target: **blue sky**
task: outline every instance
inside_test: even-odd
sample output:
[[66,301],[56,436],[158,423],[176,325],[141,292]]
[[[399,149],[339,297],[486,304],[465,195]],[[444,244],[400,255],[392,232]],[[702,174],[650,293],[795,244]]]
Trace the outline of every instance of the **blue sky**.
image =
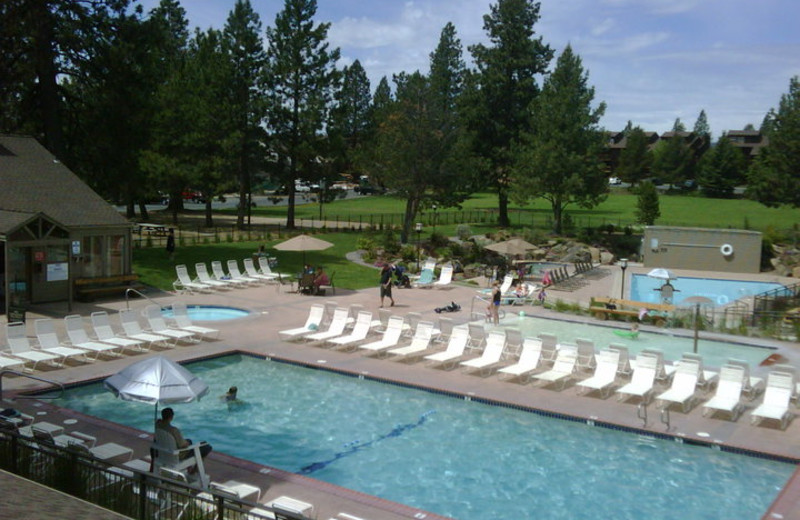
[[[748,123],[758,127],[767,111],[779,104],[780,96],[788,91],[790,77],[800,74],[800,0],[541,0],[540,20],[535,30],[559,54],[567,44],[581,57],[599,101],[606,101],[607,109],[601,124],[609,130],[621,130],[629,120],[645,129],[660,132],[668,131],[678,116],[690,130],[702,108],[706,111],[715,138],[726,130],[741,129]],[[466,46],[486,41],[482,16],[489,12],[490,0],[318,0],[317,21],[332,23],[328,36],[332,46],[341,48],[341,66],[360,59],[374,87],[381,78],[403,71],[427,71],[429,58],[447,21],[453,23],[464,48],[465,61],[471,63]],[[192,26],[222,28],[235,0],[181,0]],[[273,25],[276,13],[284,7],[282,0],[250,0],[264,26]],[[156,6],[159,0],[141,0],[146,9]]]

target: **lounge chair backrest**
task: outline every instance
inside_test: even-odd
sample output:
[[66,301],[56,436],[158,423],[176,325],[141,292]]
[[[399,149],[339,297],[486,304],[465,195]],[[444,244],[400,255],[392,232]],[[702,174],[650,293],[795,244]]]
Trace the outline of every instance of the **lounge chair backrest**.
[[176,265],[176,273],[179,281],[184,284],[191,284],[192,282],[186,265]]
[[744,383],[746,386],[749,382],[750,374],[750,367],[748,362],[742,360],[732,359],[728,359],[726,366],[740,367],[743,371],[743,377]]
[[592,367],[595,363],[595,345],[593,341],[581,338],[576,338],[575,342],[578,350],[578,363],[583,366]]
[[486,333],[484,328],[481,324],[473,323],[468,323],[469,340],[471,345],[476,348],[480,347],[484,343],[486,339]]
[[416,282],[417,285],[429,285],[433,283],[434,277],[434,269],[421,269],[420,275]]
[[[91,319],[93,328],[97,337],[100,340],[112,338],[116,336],[110,324],[110,320],[106,311],[96,311],[91,314]],[[69,322],[66,322],[66,317],[64,321],[68,324],[67,329],[69,332]]]
[[434,326],[432,322],[425,321],[421,321],[418,325],[414,336],[411,343],[411,347],[426,347],[429,345],[432,338],[433,326]]
[[321,304],[312,304],[312,305],[309,311],[309,314],[305,323],[304,328],[309,329],[313,326],[318,328],[322,321],[324,314],[324,306]]
[[439,317],[438,323],[439,323],[440,336],[444,338],[449,337],[452,332],[454,327],[454,323],[452,319],[447,317]]
[[211,266],[213,275],[217,280],[221,280],[229,277],[225,273],[221,261],[212,261]]
[[552,369],[554,372],[571,373],[574,371],[578,356],[577,347],[564,345],[558,350],[557,356]]
[[40,346],[45,349],[48,349],[60,346],[60,342],[56,334],[52,320],[48,318],[41,319],[37,319],[34,323],[36,336]]
[[157,305],[148,305],[145,310],[146,318],[151,328],[155,332],[161,330],[165,330],[169,328],[161,312],[161,308]]
[[364,310],[364,306],[361,304],[351,304],[348,309],[348,319],[351,318],[354,320],[357,319],[359,313],[363,310]]
[[663,351],[656,349],[643,349],[642,352],[643,354],[647,354],[656,358],[657,363],[656,368],[656,379],[662,379],[666,377],[666,370],[664,364],[664,360]]
[[389,320],[392,315],[391,310],[384,308],[380,308],[378,312],[379,320],[381,324],[381,327],[385,330],[386,327],[388,327]]
[[187,327],[193,325],[190,317],[188,311],[186,304],[182,302],[173,302],[171,306],[172,310],[172,318],[175,322],[179,328]]
[[206,264],[202,262],[195,264],[195,268],[199,282],[206,282],[212,279],[208,271]]
[[18,322],[7,323],[6,329],[7,341],[12,353],[23,353],[31,350],[31,346],[26,334],[26,323]]
[[238,278],[242,276],[238,266],[238,262],[234,259],[227,260],[227,266],[229,274],[234,278]]
[[771,371],[768,376],[763,401],[766,404],[781,406],[788,406],[795,389],[795,384],[793,375],[785,372],[781,372]]
[[519,353],[523,342],[521,330],[517,329],[506,329],[506,340],[509,351],[513,351],[515,353]]
[[443,267],[437,284],[448,284],[452,281],[453,269],[454,268],[450,265]]
[[651,384],[654,382],[658,367],[658,357],[644,353],[640,353],[636,358],[636,363],[631,380],[632,384],[640,385],[644,383]]
[[346,326],[349,312],[347,308],[339,307],[334,311],[334,315],[330,324],[328,330],[331,334],[340,335],[342,334]]
[[255,277],[259,274],[253,262],[252,258],[244,258],[243,261],[244,269],[248,276]]
[[618,370],[619,360],[620,354],[618,350],[608,349],[602,349],[596,356],[597,365],[595,371],[595,375],[602,375],[614,379]]
[[352,333],[353,336],[362,337],[362,338],[366,337],[368,333],[371,326],[372,317],[372,313],[368,311],[359,311]]
[[464,351],[469,340],[468,328],[460,326],[454,328],[450,336],[446,352],[450,354],[459,355],[463,354]]
[[726,364],[721,367],[717,387],[716,395],[723,395],[738,398],[740,397],[744,387],[744,369],[739,366]]
[[493,331],[488,334],[485,348],[482,356],[481,357],[488,360],[499,361],[503,354],[506,344],[506,334],[502,331]]
[[405,321],[401,316],[390,316],[387,328],[383,335],[382,342],[389,344],[396,344],[402,334]]
[[525,338],[523,342],[522,349],[519,359],[519,364],[525,364],[532,363],[538,365],[538,361],[541,357],[542,341],[537,338]]
[[501,295],[508,293],[511,288],[512,285],[514,280],[514,276],[512,275],[506,275],[503,280],[500,287],[500,291]]
[[269,275],[269,274],[273,274],[271,268],[269,264],[269,259],[266,257],[260,257],[262,256],[258,257],[259,264],[259,268],[262,274]]
[[554,359],[556,350],[558,345],[558,341],[557,337],[553,334],[549,333],[540,333],[538,337],[542,342],[542,350],[543,356],[547,359]]
[[84,328],[82,315],[69,315],[64,318],[66,331],[70,341],[74,345],[84,343],[88,343],[90,340]]
[[700,366],[696,361],[683,359],[677,362],[675,374],[673,375],[672,388],[695,388],[698,382],[698,379],[700,375]]
[[630,355],[627,346],[611,343],[608,348],[619,352],[619,356],[618,371],[621,374],[631,374]]
[[142,331],[136,311],[132,309],[121,309],[119,312],[120,319],[123,329],[128,336],[142,333]]
[[428,269],[432,271],[435,269],[436,265],[436,260],[431,258],[427,258],[429,259],[426,259],[423,265],[423,269]]
[[417,312],[410,312],[406,314],[406,320],[408,323],[412,332],[415,332],[418,324],[422,318],[421,314]]

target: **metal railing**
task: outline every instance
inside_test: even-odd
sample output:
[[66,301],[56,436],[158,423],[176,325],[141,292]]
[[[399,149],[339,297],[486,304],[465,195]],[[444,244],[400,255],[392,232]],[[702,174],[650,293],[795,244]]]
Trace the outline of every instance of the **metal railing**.
[[236,520],[278,518],[292,519],[299,518],[282,512],[274,517],[272,509],[265,505],[241,500],[230,493],[213,489],[203,490],[193,485],[158,477],[152,474],[106,464],[71,447],[63,447],[37,442],[12,430],[0,429],[0,468],[22,477],[132,518],[142,520],[149,519],[174,520],[192,518],[208,518]]
[[59,394],[54,396],[44,395],[29,396],[23,395],[19,395],[14,398],[19,399],[56,399],[60,398],[65,390],[65,388],[63,384],[59,382],[47,379],[10,369],[5,369],[0,371],[0,400],[3,400],[3,377],[7,375],[14,375],[19,377],[23,377],[47,383],[60,388]]

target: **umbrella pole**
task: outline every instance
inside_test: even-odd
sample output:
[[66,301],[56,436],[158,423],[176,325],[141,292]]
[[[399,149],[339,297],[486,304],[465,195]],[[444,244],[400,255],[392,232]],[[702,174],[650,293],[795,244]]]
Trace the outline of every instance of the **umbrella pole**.
[[697,354],[698,350],[699,328],[699,321],[700,305],[698,302],[695,307],[694,320],[694,332],[693,349],[693,353]]

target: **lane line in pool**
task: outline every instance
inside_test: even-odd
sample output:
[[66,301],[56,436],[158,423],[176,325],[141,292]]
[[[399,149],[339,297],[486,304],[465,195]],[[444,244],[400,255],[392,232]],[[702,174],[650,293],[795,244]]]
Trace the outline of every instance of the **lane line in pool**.
[[299,472],[301,474],[307,475],[319,470],[323,469],[332,463],[346,456],[352,455],[363,449],[389,438],[398,437],[403,434],[424,424],[429,416],[437,412],[435,410],[429,410],[420,416],[419,420],[415,423],[409,423],[395,426],[391,431],[370,441],[362,443],[359,439],[344,444],[344,447],[349,449],[336,453],[330,460],[319,462],[315,462],[301,468]]

